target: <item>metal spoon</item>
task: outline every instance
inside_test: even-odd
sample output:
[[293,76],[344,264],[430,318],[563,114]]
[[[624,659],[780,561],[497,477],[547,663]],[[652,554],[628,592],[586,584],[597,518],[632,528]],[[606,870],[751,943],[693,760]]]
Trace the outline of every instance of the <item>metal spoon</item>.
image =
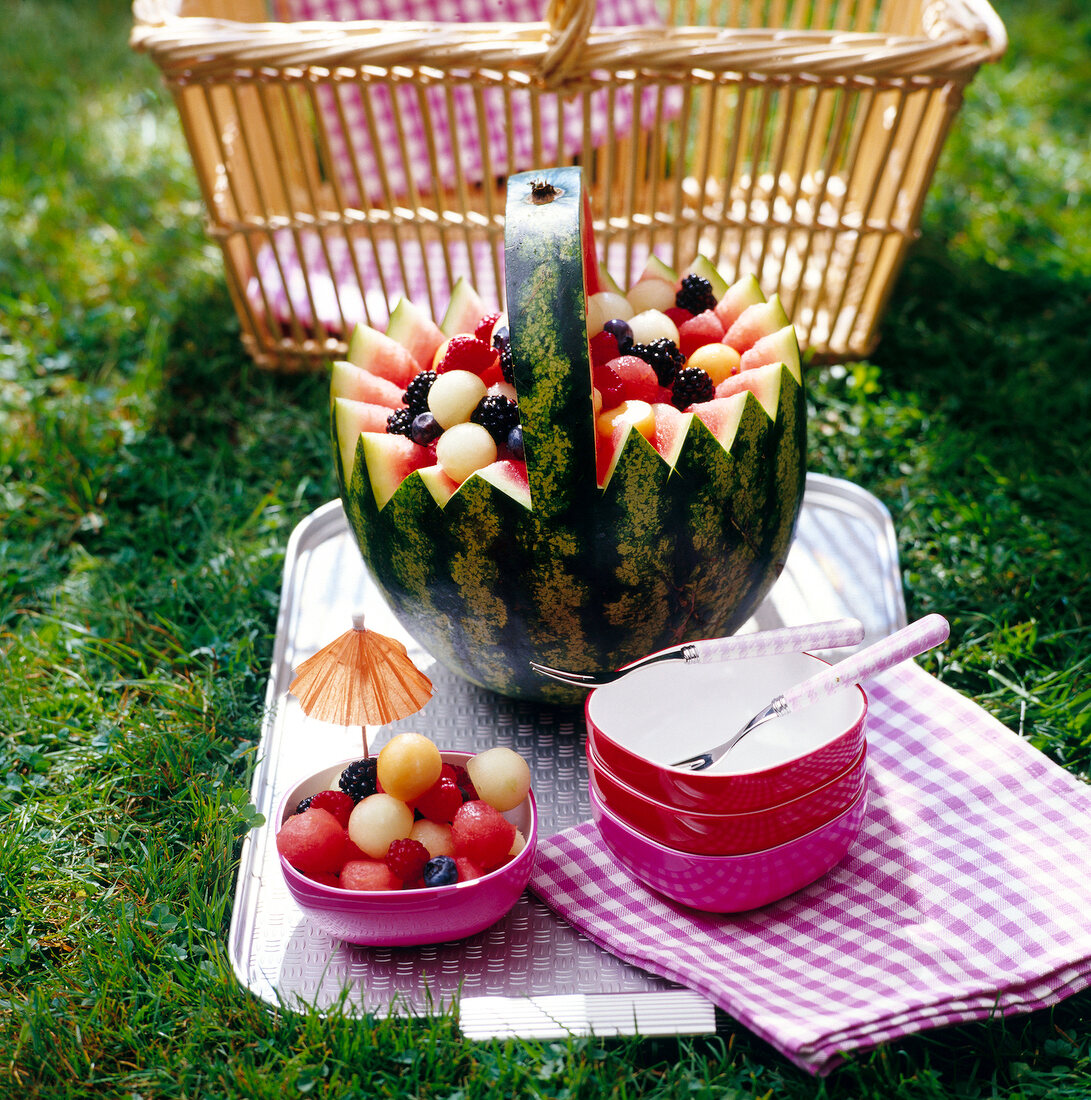
[[936,613],[921,619],[796,685],[780,695],[728,739],[712,749],[676,762],[672,766],[693,771],[705,770],[719,760],[745,736],[768,721],[792,713],[939,645],[949,636],[950,628],[946,619]]

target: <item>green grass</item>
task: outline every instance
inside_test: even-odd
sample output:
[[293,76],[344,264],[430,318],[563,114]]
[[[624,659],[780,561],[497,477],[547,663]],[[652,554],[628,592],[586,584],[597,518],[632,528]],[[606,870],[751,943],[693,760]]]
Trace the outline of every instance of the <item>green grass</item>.
[[[574,1097],[1083,1097],[1091,1095],[1091,994],[1078,994],[1052,1011],[921,1035],[863,1057],[818,1083],[729,1022],[716,1038],[467,1044],[451,1020],[328,1019],[269,1011],[238,986],[224,948],[240,840],[253,820],[247,797],[289,531],[334,492],[319,378],[278,377],[251,367],[242,354],[217,255],[203,239],[197,192],[174,112],[151,64],[127,50],[128,8],[121,0],[12,0],[0,44],[0,951],[0,1084],[5,1097],[517,1096]],[[870,361],[812,374],[812,468],[856,481],[886,501],[895,518],[911,616],[939,609],[953,621],[953,640],[929,666],[1077,775],[1091,772],[1091,447],[1091,375],[1085,365],[1091,320],[1091,157],[1084,75],[1091,25],[1083,0],[1007,0],[999,5],[1014,47],[971,85],[925,210],[924,235],[897,286],[880,347]]]

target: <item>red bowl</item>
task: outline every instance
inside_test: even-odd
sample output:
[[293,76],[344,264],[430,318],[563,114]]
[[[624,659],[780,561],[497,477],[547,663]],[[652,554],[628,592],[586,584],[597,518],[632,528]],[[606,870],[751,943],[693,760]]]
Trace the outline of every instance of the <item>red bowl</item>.
[[859,684],[755,729],[715,766],[699,773],[671,766],[672,762],[705,750],[726,739],[786,689],[819,671],[828,662],[804,652],[709,663],[668,662],[646,666],[591,692],[584,703],[589,742],[601,763],[618,779],[650,798],[674,807],[704,813],[742,813],[783,804],[828,783],[850,767],[864,749],[867,699]]
[[850,766],[830,781],[796,798],[772,807],[739,813],[713,814],[675,808],[641,793],[613,775],[599,759],[589,740],[587,750],[591,786],[600,800],[616,817],[651,839],[682,852],[709,855],[742,855],[783,844],[824,824],[845,810],[861,791],[866,780],[866,745]]

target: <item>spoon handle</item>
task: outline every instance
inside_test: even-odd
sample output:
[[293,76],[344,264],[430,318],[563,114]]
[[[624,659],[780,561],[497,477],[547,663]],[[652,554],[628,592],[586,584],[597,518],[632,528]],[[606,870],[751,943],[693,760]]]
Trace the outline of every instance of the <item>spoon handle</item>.
[[847,618],[798,626],[784,627],[692,643],[693,661],[712,662],[728,659],[763,656],[788,652],[801,652],[814,649],[836,648],[858,644],[864,637],[864,626],[859,620]]
[[949,636],[950,628],[946,619],[937,614],[931,614],[811,677],[785,692],[781,698],[787,713],[809,704],[925,652],[942,643]]

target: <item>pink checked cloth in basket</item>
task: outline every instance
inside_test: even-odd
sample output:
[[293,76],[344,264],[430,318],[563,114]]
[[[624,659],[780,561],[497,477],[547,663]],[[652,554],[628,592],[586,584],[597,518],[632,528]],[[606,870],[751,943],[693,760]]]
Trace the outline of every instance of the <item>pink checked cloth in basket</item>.
[[1055,1003],[1091,983],[1091,789],[963,697],[910,662],[868,682],[870,803],[862,835],[844,862],[813,885],[778,903],[750,913],[716,916],[690,911],[643,888],[614,863],[591,823],[580,824],[541,843],[530,888],[589,939],[634,965],[698,991],[803,1068],[824,1075],[850,1054],[924,1029],[1032,1010]]

